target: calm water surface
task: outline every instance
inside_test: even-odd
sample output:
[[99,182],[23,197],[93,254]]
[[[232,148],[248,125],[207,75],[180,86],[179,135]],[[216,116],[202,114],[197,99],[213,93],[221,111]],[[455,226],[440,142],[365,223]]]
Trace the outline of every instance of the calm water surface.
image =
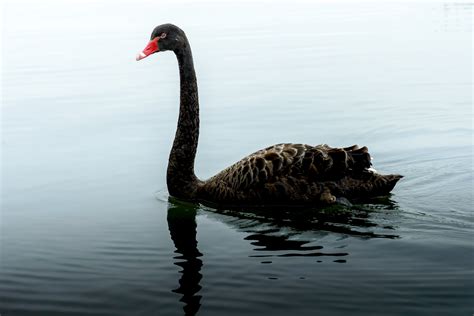
[[[260,0],[240,3],[194,2],[45,0],[40,2],[17,0],[3,2],[1,232],[0,308],[1,315],[327,315],[471,315],[474,311],[473,129],[472,120],[472,2],[384,2],[368,1],[266,2]],[[378,171],[405,175],[389,199],[350,208],[263,213],[218,211],[169,199],[165,183],[165,169],[176,125],[179,93],[177,62],[171,53],[161,53],[136,64],[134,55],[145,46],[154,25],[172,22],[186,30],[193,49],[201,99],[201,137],[195,169],[200,177],[205,178],[254,151],[279,142],[327,143],[333,146],[368,145]]]

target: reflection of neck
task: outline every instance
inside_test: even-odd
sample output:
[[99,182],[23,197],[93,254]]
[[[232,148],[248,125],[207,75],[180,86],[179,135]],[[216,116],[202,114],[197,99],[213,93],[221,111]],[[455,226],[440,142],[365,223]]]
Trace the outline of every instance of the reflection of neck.
[[201,306],[200,301],[202,296],[196,295],[202,287],[198,284],[202,278],[200,271],[203,264],[201,260],[199,259],[202,255],[197,248],[196,230],[197,226],[195,219],[196,211],[188,209],[181,209],[170,206],[167,218],[170,234],[175,246],[176,252],[181,255],[173,258],[183,260],[175,262],[175,265],[180,266],[182,275],[179,281],[179,287],[172,291],[183,295],[180,301],[185,303],[183,309],[186,315],[195,315]]
[[199,114],[198,91],[191,50],[187,40],[184,36],[184,45],[175,51],[178,60],[180,76],[180,106],[178,124],[172,149],[169,157],[169,161],[167,173],[167,180],[168,190],[171,195],[179,198],[192,199],[196,191],[198,180],[194,172],[194,164],[198,142],[199,130]]

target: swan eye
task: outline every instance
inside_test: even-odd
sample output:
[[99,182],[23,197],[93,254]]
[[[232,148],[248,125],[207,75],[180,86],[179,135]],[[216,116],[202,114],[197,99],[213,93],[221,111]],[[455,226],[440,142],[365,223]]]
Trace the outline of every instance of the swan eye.
[[161,40],[162,39],[166,38],[167,34],[166,33],[162,33],[160,36]]

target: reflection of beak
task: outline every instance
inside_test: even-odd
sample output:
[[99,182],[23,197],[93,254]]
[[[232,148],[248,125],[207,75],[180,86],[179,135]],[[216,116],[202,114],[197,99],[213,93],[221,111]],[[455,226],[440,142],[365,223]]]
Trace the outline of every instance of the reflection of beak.
[[143,51],[137,54],[136,59],[138,61],[154,53],[159,51],[158,43],[159,37],[154,38],[156,39],[151,40],[143,50]]

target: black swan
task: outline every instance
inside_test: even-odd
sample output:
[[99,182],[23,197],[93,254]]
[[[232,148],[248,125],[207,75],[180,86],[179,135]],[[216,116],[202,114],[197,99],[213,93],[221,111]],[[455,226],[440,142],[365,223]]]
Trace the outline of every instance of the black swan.
[[333,204],[339,199],[351,201],[386,195],[391,191],[402,176],[398,175],[381,175],[371,168],[371,158],[366,147],[353,146],[345,148],[332,148],[325,144],[314,146],[302,144],[277,144],[251,154],[206,181],[197,178],[194,171],[194,162],[198,144],[199,126],[199,111],[198,90],[190,45],[184,32],[177,26],[170,24],[163,24],[153,30],[150,41],[143,51],[136,56],[137,61],[154,53],[171,50],[175,53],[179,64],[180,84],[180,108],[176,134],[169,158],[167,173],[167,186],[170,195],[177,198],[196,202],[209,203],[220,206],[271,206],[282,205],[293,206],[302,205]]

